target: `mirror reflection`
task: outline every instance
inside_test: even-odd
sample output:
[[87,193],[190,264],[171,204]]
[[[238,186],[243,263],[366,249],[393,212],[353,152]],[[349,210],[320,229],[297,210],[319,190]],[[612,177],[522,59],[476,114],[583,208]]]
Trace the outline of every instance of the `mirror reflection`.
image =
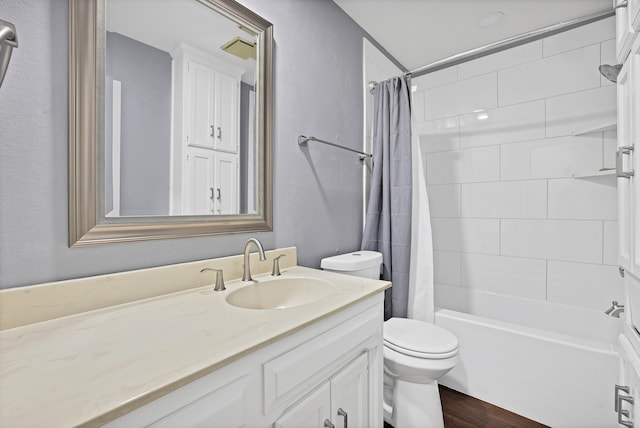
[[196,0],[106,0],[105,95],[105,143],[102,155],[104,171],[104,216],[108,218],[125,217],[217,215],[252,214],[258,212],[258,197],[257,171],[259,151],[256,142],[256,50],[257,34]]

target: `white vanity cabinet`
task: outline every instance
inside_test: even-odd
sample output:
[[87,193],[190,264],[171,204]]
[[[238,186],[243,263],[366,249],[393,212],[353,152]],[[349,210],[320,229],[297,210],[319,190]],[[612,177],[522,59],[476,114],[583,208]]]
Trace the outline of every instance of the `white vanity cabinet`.
[[369,401],[368,371],[369,365],[367,355],[361,355],[331,379],[331,419],[336,427],[344,428],[348,427],[348,422],[353,427],[369,427]]
[[346,416],[350,427],[382,426],[382,343],[383,293],[378,293],[267,346],[259,349],[217,370],[108,423],[107,427],[236,427],[323,427],[326,419],[337,427],[346,426]]
[[[172,53],[174,64],[173,82],[174,96],[173,108],[175,112],[174,117],[172,147],[172,172],[171,185],[172,214],[235,214],[240,211],[237,203],[222,203],[218,195],[223,192],[234,197],[229,199],[239,200],[239,168],[223,170],[223,180],[217,172],[218,165],[216,155],[225,154],[225,160],[231,159],[236,166],[239,161],[240,84],[242,71],[226,63],[221,59],[199,51],[189,46],[180,44]],[[210,179],[193,186],[192,179],[198,174],[202,174],[206,168]],[[202,165],[206,158],[209,165]],[[204,186],[212,180],[216,182]],[[202,207],[210,207],[202,212]],[[217,180],[210,174],[216,174]]]

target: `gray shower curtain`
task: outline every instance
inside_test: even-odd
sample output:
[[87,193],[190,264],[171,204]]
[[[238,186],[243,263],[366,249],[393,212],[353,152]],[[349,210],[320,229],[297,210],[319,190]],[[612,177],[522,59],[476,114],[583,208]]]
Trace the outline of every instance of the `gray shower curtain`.
[[363,238],[361,249],[381,252],[383,256],[383,279],[392,281],[392,287],[385,292],[385,319],[392,317],[407,317],[410,270],[412,206],[411,113],[409,85],[404,77],[398,77],[377,84],[374,94],[373,141],[373,169]]

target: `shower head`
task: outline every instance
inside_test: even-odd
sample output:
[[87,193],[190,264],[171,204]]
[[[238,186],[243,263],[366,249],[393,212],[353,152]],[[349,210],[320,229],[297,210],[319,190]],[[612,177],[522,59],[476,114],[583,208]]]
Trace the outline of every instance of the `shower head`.
[[599,65],[599,70],[602,76],[603,76],[610,81],[616,83],[618,74],[619,74],[623,64],[611,65],[605,64],[600,66]]
[[16,31],[14,25],[6,21],[0,20],[0,86],[1,86],[10,61],[12,49],[18,46]]

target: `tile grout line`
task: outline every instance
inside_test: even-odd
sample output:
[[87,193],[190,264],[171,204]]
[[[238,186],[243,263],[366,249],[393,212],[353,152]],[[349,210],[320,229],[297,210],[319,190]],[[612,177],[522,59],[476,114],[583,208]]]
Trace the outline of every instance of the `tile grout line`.
[[546,220],[549,220],[549,179],[546,179]]
[[497,70],[496,72],[495,70],[496,80],[496,108],[500,108],[499,97],[499,71],[501,70]]
[[548,137],[547,126],[547,98],[544,98],[544,131],[545,139],[550,138]]
[[499,219],[498,228],[498,254],[499,256],[503,256],[502,251],[502,218]]
[[[615,84],[611,83],[603,86],[597,86],[580,89],[565,93],[561,93],[538,98],[528,99],[512,103],[502,105],[492,108],[483,109],[489,111],[518,106],[531,103],[534,103],[538,101],[545,101],[570,96],[577,94],[588,92],[610,87],[615,89]],[[427,119],[426,116],[423,122],[417,122],[418,124],[436,121],[438,120],[452,118],[458,116],[473,114],[473,111],[464,111],[455,114]],[[425,98],[426,100],[426,93]]]
[[545,259],[545,301],[548,301],[548,292],[549,274],[549,259]]
[[601,256],[602,265],[604,265],[605,243],[604,244],[605,238],[605,220],[602,220],[602,237],[601,241],[602,257]]

